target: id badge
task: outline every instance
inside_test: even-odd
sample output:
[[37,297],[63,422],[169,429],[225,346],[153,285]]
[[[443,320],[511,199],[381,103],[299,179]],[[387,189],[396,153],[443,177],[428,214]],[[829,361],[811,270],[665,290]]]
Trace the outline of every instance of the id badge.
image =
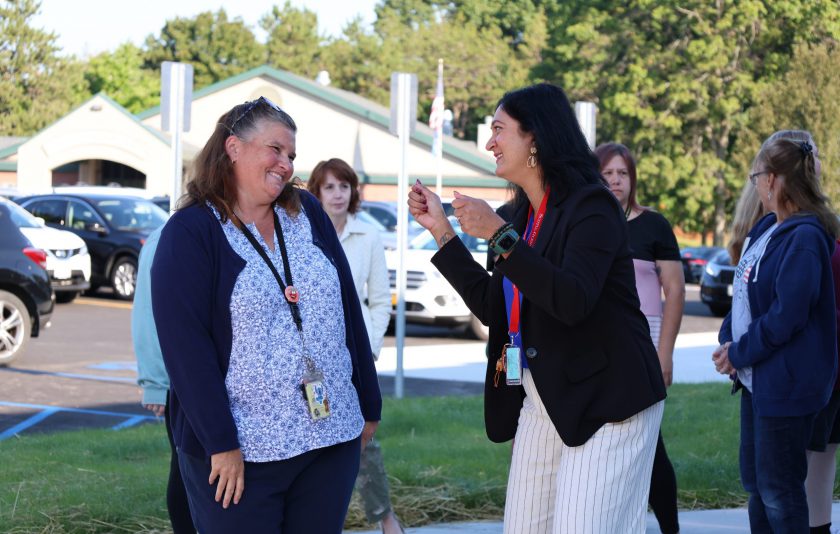
[[331,413],[329,405],[329,401],[323,379],[323,375],[319,372],[313,372],[304,375],[302,387],[307,401],[310,415],[315,421],[329,417]]
[[517,386],[522,384],[522,373],[520,349],[518,346],[510,344],[511,345],[506,345],[504,354],[506,367],[506,384],[510,386]]

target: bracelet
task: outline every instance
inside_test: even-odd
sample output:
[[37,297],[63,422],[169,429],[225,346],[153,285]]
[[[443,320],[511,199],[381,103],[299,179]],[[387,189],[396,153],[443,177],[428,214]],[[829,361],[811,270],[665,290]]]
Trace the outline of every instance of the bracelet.
[[495,248],[497,239],[509,229],[513,228],[513,223],[507,222],[501,226],[491,237],[488,241],[489,248]]

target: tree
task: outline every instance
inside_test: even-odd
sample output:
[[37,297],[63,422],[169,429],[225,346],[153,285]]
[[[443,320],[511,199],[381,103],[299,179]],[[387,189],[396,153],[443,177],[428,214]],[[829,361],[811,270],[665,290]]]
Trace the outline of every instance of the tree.
[[86,67],[84,76],[91,94],[102,92],[133,113],[155,106],[159,102],[160,84],[159,73],[143,69],[143,51],[130,43],[124,43],[113,52],[104,52],[90,59]]
[[275,5],[270,12],[260,19],[260,26],[267,32],[266,53],[266,63],[272,66],[289,71],[308,78],[313,78],[322,68],[320,60],[321,52],[321,39],[317,32],[317,14],[305,8],[298,9],[291,6],[290,2],[286,0],[283,9],[279,8]]
[[393,46],[387,46],[379,36],[364,29],[360,18],[357,17],[346,25],[339,38],[331,40],[321,49],[322,67],[329,71],[333,85],[340,88],[366,97],[383,105],[389,105],[391,72],[398,70],[401,63],[401,51]]
[[233,76],[262,64],[264,56],[263,48],[252,32],[239,17],[229,20],[223,8],[216,12],[203,12],[192,18],[177,18],[167,21],[158,37],[149,36],[146,41],[147,52],[144,67],[153,71],[158,71],[164,61],[172,61],[190,63],[194,69],[194,85],[199,88]]
[[31,27],[31,20],[40,10],[40,3],[34,0],[5,0],[0,5],[0,135],[30,135],[56,120],[82,101],[85,95],[81,69],[75,59],[59,57],[55,34]]
[[811,132],[817,145],[822,165],[821,178],[824,190],[830,197],[835,207],[840,206],[840,121],[840,86],[837,82],[837,74],[840,70],[840,49],[836,43],[825,43],[817,45],[800,45],[796,47],[789,69],[778,83],[763,84],[756,99],[756,103],[750,111],[750,130],[738,140],[739,167],[741,176],[745,176],[749,171],[751,162],[762,142],[775,131],[785,129],[803,129]]
[[[328,45],[324,57],[336,86],[350,90],[387,105],[389,97],[390,72],[398,70],[417,73],[421,117],[428,112],[434,97],[438,58],[445,60],[445,105],[453,111],[453,128],[457,137],[475,138],[474,126],[493,111],[493,106],[506,90],[526,83],[532,60],[521,60],[497,27],[490,24],[483,27],[465,18],[456,10],[444,9],[445,5],[421,0],[387,0],[376,6],[377,16],[373,33],[365,33],[357,20],[344,29],[343,36]],[[544,24],[546,18],[535,17]]]
[[840,36],[840,6],[830,0],[792,0],[788,2],[675,0],[587,1],[561,3],[549,17],[553,24],[544,63],[535,70],[535,76],[561,83],[573,97],[594,100],[599,106],[599,139],[623,141],[639,156],[641,200],[659,209],[686,231],[713,231],[715,243],[722,243],[727,220],[743,178],[734,153],[736,140],[749,128],[749,110],[762,84],[774,82],[785,72],[795,44]]

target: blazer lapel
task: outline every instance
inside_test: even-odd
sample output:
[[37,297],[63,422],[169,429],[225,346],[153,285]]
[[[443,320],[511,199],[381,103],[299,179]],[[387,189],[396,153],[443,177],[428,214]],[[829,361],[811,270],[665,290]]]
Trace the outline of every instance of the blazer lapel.
[[560,194],[553,188],[550,192],[546,211],[541,228],[536,241],[534,248],[537,253],[542,256],[546,250],[547,246],[554,234],[554,230],[562,213],[561,204],[562,199]]

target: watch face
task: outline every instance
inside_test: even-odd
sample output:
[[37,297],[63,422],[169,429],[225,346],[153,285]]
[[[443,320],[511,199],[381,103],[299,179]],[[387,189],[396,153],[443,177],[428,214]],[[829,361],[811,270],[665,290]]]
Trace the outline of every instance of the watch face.
[[506,250],[511,248],[515,243],[515,238],[509,234],[505,234],[499,241],[497,244],[499,247]]

